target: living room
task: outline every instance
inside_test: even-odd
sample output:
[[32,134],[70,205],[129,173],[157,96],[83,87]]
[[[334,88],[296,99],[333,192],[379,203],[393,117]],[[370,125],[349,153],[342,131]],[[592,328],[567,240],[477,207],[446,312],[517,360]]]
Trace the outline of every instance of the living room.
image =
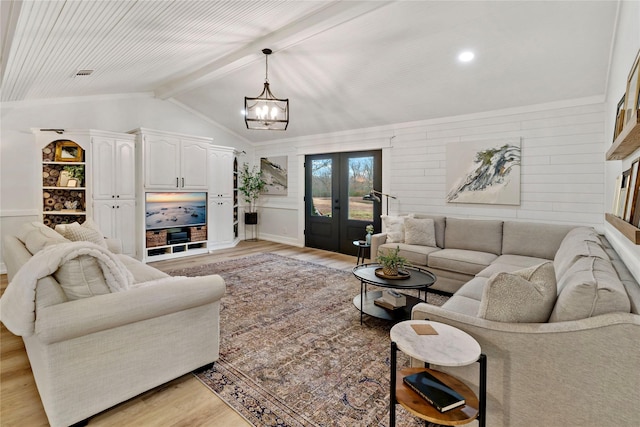
[[[601,20],[610,33],[594,47],[602,71],[595,90],[578,75],[570,76],[576,83],[573,96],[522,103],[518,98],[531,99],[548,82],[527,80],[511,87],[512,102],[490,107],[459,105],[466,102],[462,96],[435,99],[422,115],[402,117],[387,122],[376,116],[380,124],[342,128],[340,121],[329,122],[317,113],[327,130],[307,134],[294,126],[296,119],[304,120],[296,98],[288,93],[283,62],[288,50],[277,51],[269,58],[269,75],[272,79],[272,90],[278,95],[290,97],[292,103],[291,128],[283,133],[258,131],[237,131],[230,125],[204,113],[206,106],[196,102],[189,104],[193,94],[164,98],[141,88],[130,94],[125,88],[117,92],[53,97],[25,96],[21,99],[2,99],[2,134],[0,235],[4,238],[23,223],[40,220],[40,159],[32,128],[94,129],[127,132],[140,127],[213,138],[214,144],[229,146],[244,154],[239,159],[256,165],[262,157],[287,156],[289,179],[287,196],[261,196],[259,239],[299,247],[304,247],[304,155],[345,151],[382,150],[383,175],[381,191],[398,197],[387,202],[390,214],[413,213],[438,214],[462,218],[513,220],[589,226],[604,234],[636,279],[640,281],[640,248],[604,218],[614,202],[616,178],[629,168],[640,153],[638,149],[622,160],[606,161],[605,156],[612,143],[618,102],[625,92],[629,73],[640,47],[640,3],[624,2],[591,2],[602,8],[599,12],[590,11],[584,32]],[[521,173],[521,201],[517,206],[446,203],[446,190],[447,146],[456,142],[503,139],[520,138],[523,155]],[[257,94],[262,84],[263,59],[259,54],[261,44],[253,61],[260,71],[256,78],[248,78],[231,107],[240,126],[245,126],[238,112],[243,96]],[[483,81],[469,79],[463,89],[475,91],[474,98],[498,96],[500,89],[485,87]],[[540,44],[554,42],[542,38],[545,27],[530,37],[541,37]],[[548,68],[562,72],[562,64],[548,63]],[[304,124],[315,130],[311,113]],[[376,57],[378,47],[372,44],[370,56]],[[424,102],[413,100],[414,110]],[[580,59],[566,52],[573,62]],[[351,106],[342,110],[349,117]],[[426,80],[443,79],[439,74]],[[3,76],[7,65],[3,54]],[[494,69],[493,74],[500,76],[503,71]],[[383,8],[369,13],[385,13]],[[447,112],[437,115],[438,107]],[[3,80],[3,94],[8,91]]]

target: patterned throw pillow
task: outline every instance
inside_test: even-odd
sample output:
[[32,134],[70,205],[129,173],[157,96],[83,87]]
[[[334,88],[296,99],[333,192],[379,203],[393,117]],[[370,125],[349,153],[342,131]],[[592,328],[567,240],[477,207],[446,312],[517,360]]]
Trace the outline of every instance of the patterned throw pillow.
[[104,237],[92,221],[88,220],[81,225],[77,223],[69,224],[64,227],[64,232],[63,236],[69,240],[74,241],[87,241],[95,243],[106,248],[107,244]]
[[435,228],[434,219],[420,219],[407,217],[404,222],[405,232],[405,243],[409,244],[433,247],[436,247]]
[[489,279],[484,288],[479,310],[478,317],[500,322],[519,323],[543,323],[548,321],[556,301],[557,288],[553,263],[550,261],[511,273],[497,273]]

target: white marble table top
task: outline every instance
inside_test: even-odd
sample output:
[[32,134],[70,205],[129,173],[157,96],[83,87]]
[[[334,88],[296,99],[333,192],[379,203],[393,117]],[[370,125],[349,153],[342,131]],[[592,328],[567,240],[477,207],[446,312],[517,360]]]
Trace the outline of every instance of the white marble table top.
[[[475,339],[465,332],[449,325],[437,322],[421,320],[409,320],[395,324],[390,331],[390,337],[397,345],[398,349],[409,356],[428,363],[444,366],[463,366],[471,364],[477,361],[481,353],[481,348]],[[438,335],[418,335],[411,326],[413,324],[430,324],[436,331]]]

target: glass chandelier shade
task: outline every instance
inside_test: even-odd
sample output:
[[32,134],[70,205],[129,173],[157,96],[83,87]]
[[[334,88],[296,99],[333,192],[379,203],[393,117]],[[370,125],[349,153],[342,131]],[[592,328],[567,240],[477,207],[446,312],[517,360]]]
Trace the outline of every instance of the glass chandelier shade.
[[270,90],[268,79],[268,56],[272,53],[271,49],[263,49],[266,61],[266,67],[264,88],[261,94],[256,97],[245,97],[244,104],[244,110],[245,122],[247,129],[266,130],[286,130],[289,122],[289,100],[276,98]]

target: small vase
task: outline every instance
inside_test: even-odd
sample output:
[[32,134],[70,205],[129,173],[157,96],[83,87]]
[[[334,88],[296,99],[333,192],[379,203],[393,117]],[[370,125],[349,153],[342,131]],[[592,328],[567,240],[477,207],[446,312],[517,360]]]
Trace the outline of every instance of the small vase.
[[367,233],[365,239],[367,245],[370,245],[371,243],[371,234],[369,233]]

